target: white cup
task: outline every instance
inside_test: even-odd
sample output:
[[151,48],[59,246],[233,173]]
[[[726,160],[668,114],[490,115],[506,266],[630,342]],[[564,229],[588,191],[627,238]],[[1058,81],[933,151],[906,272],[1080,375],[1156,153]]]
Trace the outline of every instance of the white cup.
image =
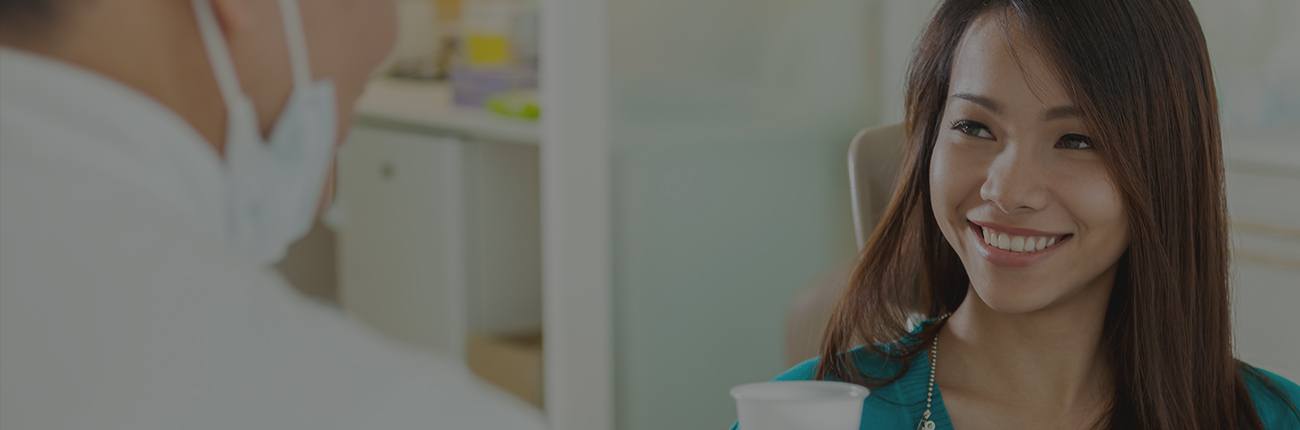
[[730,393],[737,403],[737,412],[741,430],[859,430],[863,403],[869,392],[867,388],[854,384],[826,381],[778,381],[747,384],[734,387]]

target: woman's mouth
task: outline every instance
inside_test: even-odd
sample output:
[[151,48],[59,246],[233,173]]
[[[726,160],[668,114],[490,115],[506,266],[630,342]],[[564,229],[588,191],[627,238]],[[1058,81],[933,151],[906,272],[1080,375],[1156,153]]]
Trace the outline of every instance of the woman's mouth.
[[979,247],[982,255],[995,264],[1007,266],[1026,266],[1035,262],[1053,251],[1072,238],[1074,234],[1055,234],[1027,229],[1000,226],[983,223],[968,222],[972,232],[979,240]]

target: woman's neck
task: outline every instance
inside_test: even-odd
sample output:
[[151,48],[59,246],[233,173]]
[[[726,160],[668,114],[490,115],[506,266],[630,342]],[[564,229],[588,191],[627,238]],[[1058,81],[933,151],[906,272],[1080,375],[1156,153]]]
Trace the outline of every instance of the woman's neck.
[[961,306],[949,318],[940,335],[939,371],[937,380],[942,389],[981,399],[991,399],[1042,415],[1073,415],[1098,408],[1109,400],[1112,387],[1110,370],[1102,337],[1105,314],[1114,277],[1112,272],[1048,308],[1026,313],[1009,314],[992,309],[971,289]]

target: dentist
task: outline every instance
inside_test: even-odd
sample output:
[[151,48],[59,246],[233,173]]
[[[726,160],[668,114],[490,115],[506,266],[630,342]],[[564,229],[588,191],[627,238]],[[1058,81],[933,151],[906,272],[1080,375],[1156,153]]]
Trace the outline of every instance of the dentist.
[[310,225],[322,205],[335,150],[366,79],[394,43],[393,3],[385,0],[259,0],[0,0],[0,429],[542,429],[540,413],[476,381],[459,362],[404,349],[373,337],[332,310],[298,296],[269,268]]

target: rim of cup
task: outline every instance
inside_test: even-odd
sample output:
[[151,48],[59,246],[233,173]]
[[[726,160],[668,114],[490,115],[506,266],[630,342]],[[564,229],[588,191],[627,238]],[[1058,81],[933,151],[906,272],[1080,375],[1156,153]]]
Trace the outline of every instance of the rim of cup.
[[852,399],[863,399],[869,394],[870,390],[860,385],[834,381],[771,381],[745,384],[734,387],[729,392],[734,399],[741,401],[799,401],[837,399],[845,400]]

